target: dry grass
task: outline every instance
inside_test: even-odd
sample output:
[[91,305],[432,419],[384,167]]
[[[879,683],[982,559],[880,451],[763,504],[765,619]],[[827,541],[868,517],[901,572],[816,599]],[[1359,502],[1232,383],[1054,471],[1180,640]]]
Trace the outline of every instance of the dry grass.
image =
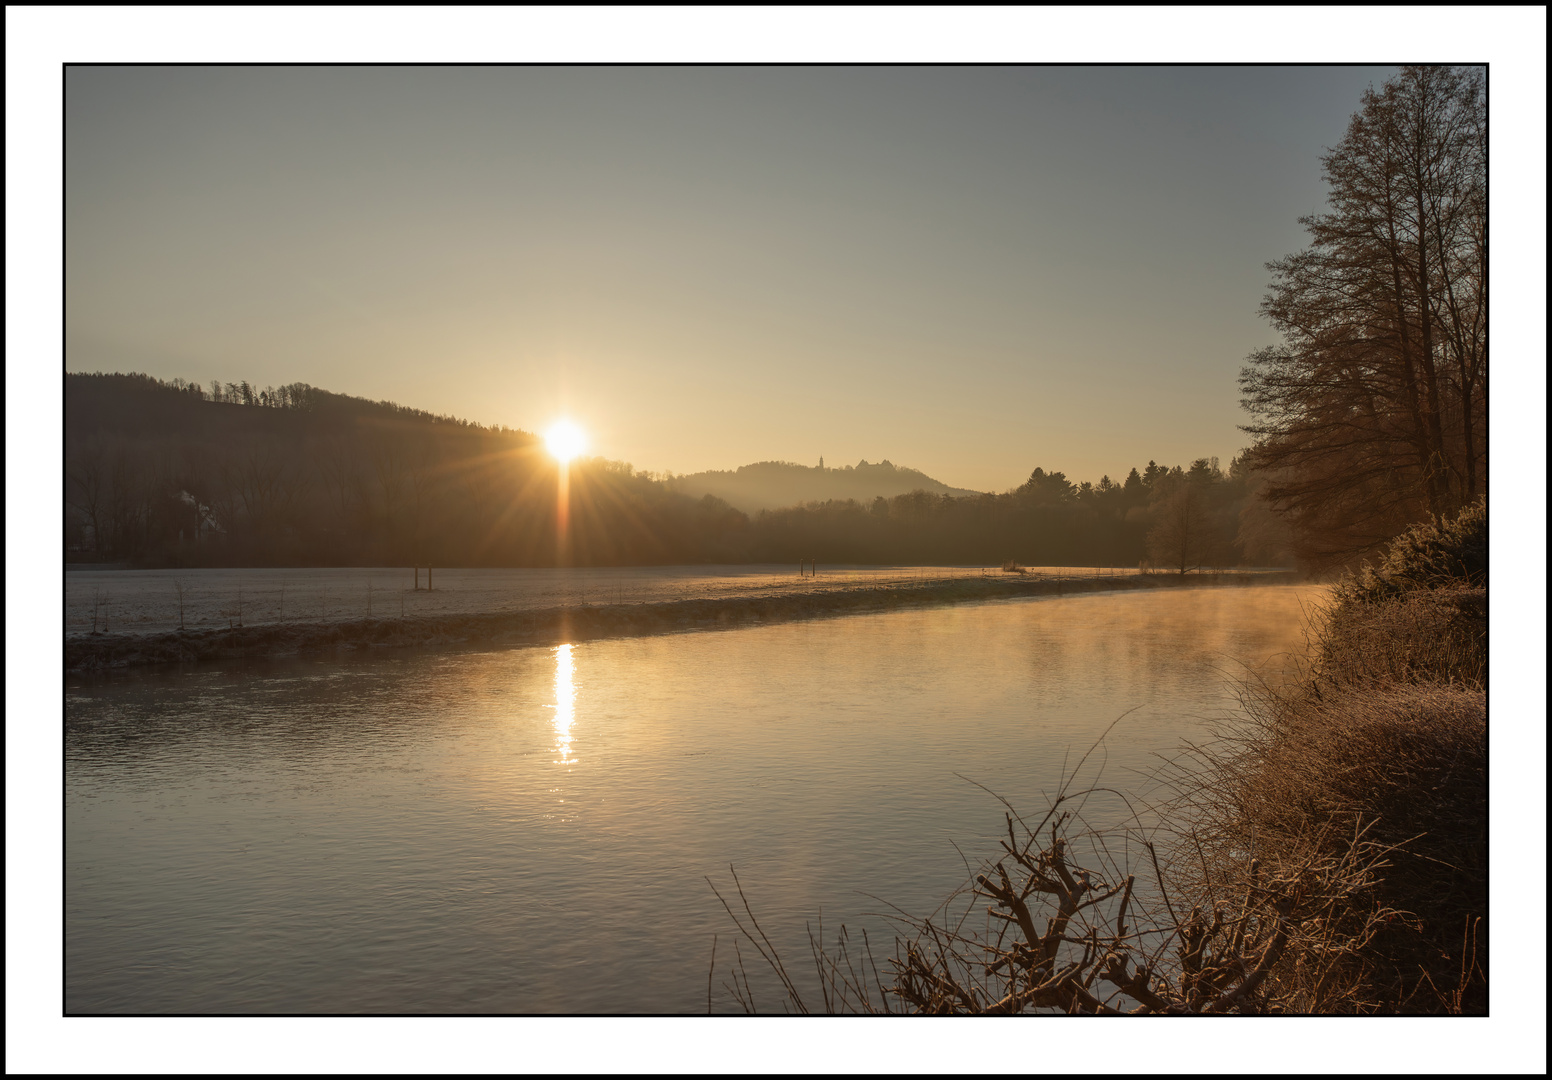
[[1339,600],[1320,616],[1321,627],[1311,650],[1315,665],[1311,674],[1317,687],[1439,683],[1485,690],[1488,671],[1486,588],[1451,588],[1410,592],[1395,599],[1374,604]]
[[1285,694],[1262,687],[1246,692],[1244,718],[1175,765],[1178,796],[1170,810],[1179,831],[1169,853],[1177,888],[1215,901],[1235,892],[1253,859],[1276,871],[1326,859],[1350,859],[1365,866],[1368,884],[1304,929],[1313,935],[1306,948],[1292,949],[1275,975],[1275,995],[1286,1010],[1307,1013],[1414,1013],[1486,1011],[1486,712],[1484,691],[1443,684],[1353,683],[1321,690],[1311,683]]
[[1179,888],[1213,899],[1233,894],[1253,858],[1274,869],[1351,856],[1367,866],[1372,881],[1343,908],[1334,908],[1306,946],[1291,948],[1275,974],[1275,996],[1292,1012],[1485,1014],[1487,1003],[1487,523],[1485,499],[1452,519],[1421,524],[1395,540],[1378,566],[1337,583],[1330,606],[1315,613],[1309,637],[1307,669],[1281,690],[1257,681],[1243,686],[1241,718],[1222,727],[1216,742],[1191,748],[1171,769],[1176,798],[1167,811],[1178,832],[1171,859]]

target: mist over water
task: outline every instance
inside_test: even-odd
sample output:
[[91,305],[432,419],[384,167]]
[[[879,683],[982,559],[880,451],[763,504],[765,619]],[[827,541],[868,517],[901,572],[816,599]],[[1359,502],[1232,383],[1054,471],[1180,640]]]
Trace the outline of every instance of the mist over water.
[[[1003,808],[978,783],[1035,814],[1101,732],[1130,709],[1079,779],[1140,792],[1157,757],[1234,705],[1230,677],[1302,649],[1303,609],[1322,592],[1309,586],[1086,595],[863,615],[745,629],[506,650],[197,667],[66,683],[66,1008],[73,1012],[702,1012],[713,933],[728,950],[734,930],[703,878],[725,887],[733,863],[763,925],[791,962],[806,959],[805,919],[869,930],[882,966],[889,938],[885,904],[927,915],[979,860],[994,854]],[[778,996],[751,966],[758,1005],[779,1010]],[[1113,798],[1086,808],[1099,825],[1125,813]]]

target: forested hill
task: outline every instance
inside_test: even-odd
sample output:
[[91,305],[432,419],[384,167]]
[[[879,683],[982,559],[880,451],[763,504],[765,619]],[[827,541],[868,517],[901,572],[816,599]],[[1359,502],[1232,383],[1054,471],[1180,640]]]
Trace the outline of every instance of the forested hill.
[[335,394],[302,384],[258,389],[246,383],[202,386],[138,375],[68,374],[65,383],[65,525],[67,557],[152,564],[239,565],[550,565],[558,562],[689,562],[729,558],[706,508],[621,464],[594,460],[572,468],[573,511],[569,550],[557,548],[556,468],[532,433],[484,426],[401,406]]
[[952,488],[915,469],[897,467],[887,460],[872,464],[864,459],[855,466],[832,468],[771,461],[746,465],[732,471],[707,471],[673,478],[669,483],[673,489],[695,497],[710,494],[747,513],[817,502],[854,500],[869,505],[877,497],[891,498],[915,491],[958,497],[972,496],[980,493],[964,489]]
[[745,513],[713,490],[637,472],[628,464],[595,458],[570,463],[563,528],[558,467],[531,432],[480,425],[405,407],[335,394],[302,384],[257,389],[246,383],[202,386],[138,375],[69,374],[65,382],[64,532],[66,561],[106,561],[146,566],[527,566],[798,562],[889,564],[1135,565],[1142,559],[1177,570],[1283,560],[1287,533],[1254,494],[1268,481],[1235,462],[1222,471],[1214,458],[1168,468],[1150,462],[1120,480],[1077,483],[1037,467],[1021,487],[1002,493],[959,493],[924,475],[886,463],[829,470],[768,462],[719,475],[736,485],[728,494],[787,505]]
[[[215,433],[342,430],[362,419],[483,430],[480,425],[399,405],[329,392],[303,383],[261,389],[246,382],[227,384],[213,382],[209,388],[179,379],[167,382],[142,374],[67,373],[65,377],[65,425],[67,439],[109,434],[135,438],[208,435]],[[515,432],[531,441],[533,436]]]

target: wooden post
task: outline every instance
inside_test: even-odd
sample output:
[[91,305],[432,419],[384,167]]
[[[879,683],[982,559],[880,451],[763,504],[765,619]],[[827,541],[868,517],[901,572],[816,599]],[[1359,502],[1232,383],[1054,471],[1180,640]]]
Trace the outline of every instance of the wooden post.
[[414,591],[419,591],[418,576],[418,565],[414,569]]
[[428,566],[428,580],[427,591],[432,591],[432,572],[433,574],[432,568]]

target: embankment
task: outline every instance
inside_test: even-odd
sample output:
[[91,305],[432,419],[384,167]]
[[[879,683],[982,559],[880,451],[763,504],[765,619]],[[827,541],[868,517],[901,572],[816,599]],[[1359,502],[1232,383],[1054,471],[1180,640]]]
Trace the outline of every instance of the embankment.
[[1298,580],[1296,573],[1268,572],[1053,579],[1012,575],[910,584],[870,585],[830,592],[632,604],[566,606],[533,611],[316,622],[290,622],[211,630],[148,634],[118,632],[74,635],[65,640],[66,671],[80,672],[214,659],[278,657],[357,649],[495,645],[545,645],[593,639],[736,627],[830,616],[999,599],[1156,588],[1287,584]]

